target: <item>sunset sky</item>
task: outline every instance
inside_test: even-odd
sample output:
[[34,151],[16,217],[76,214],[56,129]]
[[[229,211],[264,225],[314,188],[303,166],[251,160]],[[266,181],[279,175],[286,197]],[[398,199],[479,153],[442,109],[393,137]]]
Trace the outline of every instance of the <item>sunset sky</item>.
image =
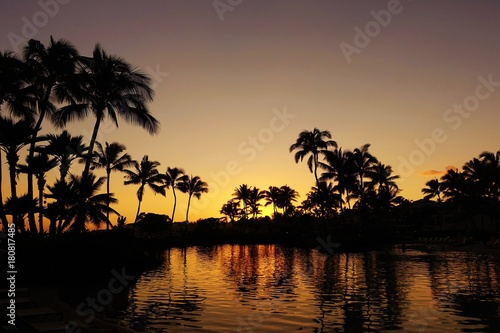
[[[315,182],[305,163],[296,164],[288,149],[302,130],[327,129],[342,149],[352,149],[370,142],[370,151],[382,162],[391,166],[400,177],[401,196],[413,200],[421,198],[421,189],[428,180],[439,176],[449,166],[459,166],[482,152],[500,150],[500,3],[494,0],[398,1],[258,1],[253,0],[187,1],[82,1],[72,0],[11,1],[1,0],[0,5],[0,49],[18,51],[30,37],[48,44],[50,35],[71,41],[83,55],[90,55],[97,41],[108,52],[119,56],[151,75],[154,81],[155,97],[149,108],[161,124],[161,132],[155,136],[121,121],[118,129],[108,123],[102,126],[99,141],[124,143],[131,157],[139,161],[145,153],[161,163],[160,171],[165,172],[167,167],[183,167],[188,174],[198,175],[209,184],[211,192],[192,204],[189,220],[220,215],[219,211],[237,186],[244,183],[264,189],[287,184],[298,191],[302,202]],[[132,223],[137,205],[136,186],[123,186],[123,174],[114,173],[111,186],[120,202],[114,207]],[[171,214],[173,196],[161,197],[146,190],[142,211]],[[74,135],[84,135],[89,141],[94,118],[84,122],[71,124],[67,129]],[[188,196],[179,194],[176,220],[183,221]],[[6,165],[2,165],[4,197],[10,196]],[[18,193],[25,193],[25,180],[21,174]],[[54,132],[53,128],[45,121],[43,132]],[[57,175],[55,169],[48,177],[49,185]]]

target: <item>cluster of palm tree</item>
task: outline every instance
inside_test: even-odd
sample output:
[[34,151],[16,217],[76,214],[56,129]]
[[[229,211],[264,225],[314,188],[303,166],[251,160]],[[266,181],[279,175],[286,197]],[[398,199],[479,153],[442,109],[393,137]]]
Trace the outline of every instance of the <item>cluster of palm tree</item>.
[[426,200],[436,199],[439,204],[445,203],[450,204],[456,208],[462,210],[471,221],[475,215],[479,215],[484,223],[484,216],[489,216],[495,223],[498,232],[499,224],[500,202],[500,150],[495,153],[487,151],[474,158],[464,164],[461,171],[455,168],[448,169],[446,173],[440,179],[433,179],[428,181],[422,191]]
[[[43,234],[43,215],[47,215],[51,222],[49,230],[54,233],[69,228],[82,231],[88,221],[98,225],[104,223],[109,224],[109,213],[117,213],[108,206],[117,200],[109,193],[97,194],[106,179],[92,175],[91,166],[95,167],[102,162],[95,159],[94,149],[100,125],[104,121],[110,118],[118,127],[118,117],[130,123],[139,125],[152,134],[159,132],[159,123],[150,112],[147,105],[153,98],[150,78],[119,57],[106,53],[97,43],[91,57],[80,55],[74,46],[66,40],[54,40],[52,36],[47,46],[36,40],[29,40],[20,56],[9,51],[0,52],[0,164],[2,159],[1,152],[5,153],[9,167],[11,195],[5,202],[0,191],[0,215],[3,226],[7,225],[7,215],[11,215],[14,223],[21,232],[27,232],[23,221],[27,214],[30,234]],[[89,144],[84,146],[82,137],[72,137],[66,130],[57,135],[39,136],[43,122],[49,121],[56,127],[64,127],[69,121],[86,119],[90,114],[96,119]],[[51,186],[47,186],[49,193],[45,196],[55,201],[44,206],[45,173],[58,165],[61,177]],[[80,158],[85,165],[81,176],[69,173],[69,168],[74,158]],[[21,172],[27,174],[27,192],[24,196],[17,193],[17,178]],[[25,165],[19,164],[19,153],[26,146],[28,150]],[[35,176],[38,187],[38,200],[35,201],[33,180]],[[38,212],[38,228],[34,217]],[[97,153],[102,153],[103,148],[98,146]]]
[[247,184],[243,184],[235,188],[233,195],[234,197],[221,207],[220,213],[228,217],[232,223],[236,219],[248,219],[250,216],[255,219],[262,213],[261,207],[262,207],[261,201],[265,199],[265,203],[264,206],[273,205],[274,218],[278,213],[278,208],[282,210],[283,215],[291,214],[295,208],[293,202],[297,201],[298,193],[287,185],[284,185],[280,187],[270,186],[268,190],[261,190],[256,187],[248,186]]
[[[379,211],[386,212],[403,200],[399,195],[400,190],[395,182],[400,176],[394,175],[391,166],[382,164],[378,159],[369,152],[370,143],[350,151],[341,149],[331,137],[331,133],[315,128],[311,131],[305,130],[300,133],[295,143],[290,146],[290,152],[295,152],[294,158],[297,163],[308,156],[307,163],[309,169],[315,178],[315,185],[307,195],[306,200],[302,202],[302,209],[306,212],[323,217],[331,217],[344,210],[353,208],[365,211]],[[317,171],[321,171],[320,176]]]

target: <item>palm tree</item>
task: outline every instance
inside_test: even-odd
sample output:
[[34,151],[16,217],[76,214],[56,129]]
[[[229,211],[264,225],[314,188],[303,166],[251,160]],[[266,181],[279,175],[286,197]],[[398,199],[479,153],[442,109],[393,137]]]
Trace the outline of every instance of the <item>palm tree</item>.
[[379,162],[372,167],[365,173],[371,180],[369,184],[370,187],[386,188],[393,187],[398,188],[395,181],[400,178],[398,175],[392,175],[393,171],[391,166],[382,164],[383,163]]
[[110,224],[108,217],[110,212],[119,215],[116,211],[108,206],[108,203],[116,203],[117,201],[112,194],[102,193],[98,193],[105,180],[105,176],[97,178],[94,174],[89,173],[86,178],[74,175],[70,175],[69,187],[70,195],[68,206],[66,210],[66,219],[62,226],[62,230],[68,227],[73,230],[84,232],[86,229],[85,223],[88,221],[96,227],[100,227],[102,223]]
[[429,200],[434,198],[437,197],[437,202],[441,204],[442,200],[441,196],[443,192],[443,184],[437,179],[432,179],[425,183],[427,187],[422,189],[422,193],[425,194],[424,199]]
[[280,196],[281,192],[279,188],[275,186],[271,186],[268,188],[270,189],[265,191],[265,197],[266,201],[265,206],[267,206],[271,204],[273,205],[273,214],[275,218],[277,213],[277,208],[279,204],[280,200]]
[[318,187],[312,187],[311,191],[307,195],[307,199],[302,202],[302,205],[305,210],[313,212],[323,218],[332,218],[335,214],[337,208],[341,206],[342,201],[341,197],[337,192],[334,187],[332,183],[328,182],[320,182]]
[[220,213],[229,217],[230,221],[230,222],[234,222],[235,218],[240,214],[239,201],[231,200],[230,200],[225,204],[223,205],[220,211]]
[[337,143],[331,139],[331,133],[328,131],[321,131],[315,127],[313,131],[309,131],[305,130],[300,133],[295,143],[290,146],[289,151],[291,152],[296,151],[295,156],[295,162],[303,161],[305,156],[310,155],[307,161],[308,166],[310,171],[315,173],[314,174],[316,182],[316,186],[319,186],[319,181],[317,173],[317,169],[319,161],[319,155],[322,155],[330,147],[337,147]]
[[246,220],[248,217],[248,200],[250,196],[251,186],[250,188],[247,184],[243,184],[236,188],[235,189],[233,196],[237,199],[242,201],[243,205],[243,209],[242,214],[243,212],[243,216]]
[[[29,144],[32,133],[32,123],[28,120],[21,120],[16,122],[10,118],[0,116],[0,151],[5,152],[8,165],[9,165],[10,186],[11,192],[11,200],[13,201],[17,200],[16,177],[16,170],[19,159],[19,151],[24,147]],[[30,223],[30,229],[32,233],[36,233],[36,224]],[[16,224],[20,221],[16,220],[18,215],[14,210],[13,214],[14,224]],[[12,205],[12,207],[15,211],[18,205]]]
[[28,155],[26,158],[26,165],[19,165],[18,170],[23,173],[31,173],[36,177],[37,181],[37,185],[39,194],[38,199],[38,219],[39,229],[38,231],[41,236],[44,232],[43,227],[43,213],[44,209],[43,205],[44,201],[44,196],[43,192],[46,184],[45,174],[57,165],[57,160],[54,158],[50,159],[46,153],[39,153],[31,158]]
[[62,133],[57,135],[53,134],[49,134],[40,138],[48,142],[45,146],[38,146],[35,150],[44,152],[55,157],[59,164],[60,179],[64,181],[68,173],[72,163],[75,159],[84,156],[87,147],[83,142],[83,135],[73,137],[66,129]]
[[265,198],[265,192],[260,190],[256,187],[254,187],[250,189],[250,191],[249,196],[247,200],[247,206],[249,207],[254,219],[258,216],[257,215],[261,213],[261,210],[259,209],[260,205],[259,201]]
[[181,168],[175,168],[177,167],[172,168],[168,167],[165,176],[165,184],[167,188],[172,188],[173,197],[174,199],[172,215],[171,219],[173,223],[175,220],[176,201],[177,201],[176,193],[175,189],[179,189],[179,185],[187,180],[188,176],[185,175],[185,171]]
[[59,179],[52,185],[48,185],[47,188],[49,192],[45,195],[46,198],[55,199],[55,206],[57,209],[57,218],[52,220],[51,223],[55,223],[57,220],[57,226],[51,224],[49,227],[49,230],[55,230],[55,234],[61,234],[63,231],[63,224],[66,219],[67,215],[67,211],[71,206],[72,195],[74,198],[74,193],[72,193],[72,189],[68,183],[64,180]]
[[94,49],[92,57],[80,57],[75,79],[67,83],[64,88],[58,90],[58,95],[70,104],[62,107],[54,115],[55,122],[61,126],[74,119],[84,119],[90,112],[95,118],[95,122],[83,173],[84,177],[89,171],[95,143],[100,125],[108,117],[118,127],[118,117],[124,118],[128,123],[140,125],[151,134],[159,132],[159,123],[151,114],[146,103],[152,100],[153,92],[150,78],[137,70],[120,57],[109,55],[97,44]]
[[33,88],[29,83],[28,71],[25,63],[16,56],[13,52],[9,51],[4,52],[0,51],[0,113],[2,110],[2,105],[6,106],[12,115],[24,119],[34,121],[34,110],[35,99],[33,93]]
[[37,204],[35,199],[30,200],[26,194],[20,196],[14,201],[12,197],[8,197],[5,203],[4,207],[6,214],[11,215],[13,221],[21,221],[15,225],[15,227],[18,228],[21,233],[24,234],[26,233],[24,218],[28,212],[35,209]]
[[[332,151],[324,151],[325,159],[324,157],[325,162],[320,162],[320,167],[326,171],[322,174],[320,180],[321,181],[335,180],[337,183],[335,187],[342,199],[345,195],[345,201],[350,209],[350,200],[356,191],[358,184],[356,177],[357,173],[352,158],[351,159],[352,154],[349,150],[343,151],[342,148],[336,148]],[[340,209],[344,209],[343,204]]]
[[125,175],[125,185],[131,185],[129,184],[139,185],[139,188],[137,192],[138,203],[138,207],[134,223],[134,232],[135,230],[135,225],[139,216],[141,204],[144,194],[145,187],[148,186],[155,194],[158,193],[165,196],[164,176],[158,172],[159,162],[155,161],[150,161],[148,155],[144,155],[139,165],[137,161],[132,161],[132,169],[124,169]]
[[[106,186],[106,192],[109,197],[110,191],[110,176],[112,171],[123,171],[127,167],[132,166],[132,160],[129,154],[123,153],[125,151],[126,147],[120,143],[114,142],[109,145],[107,141],[105,144],[105,148],[98,142],[96,142],[96,150],[92,159],[91,164],[91,168],[104,168],[106,171],[106,177],[107,181]],[[106,230],[109,230],[109,226],[107,223]],[[109,215],[107,215],[107,219],[109,220]]]
[[279,188],[279,197],[277,206],[278,208],[282,208],[284,215],[291,208],[293,208],[293,202],[296,202],[299,196],[298,192],[293,189],[287,185],[284,185]]
[[187,229],[189,210],[191,201],[191,197],[193,196],[198,199],[200,199],[201,195],[208,192],[208,184],[201,180],[199,176],[192,176],[192,175],[186,178],[185,178],[183,182],[179,184],[179,187],[183,192],[188,194],[188,201],[186,213],[186,231]]
[[[38,116],[34,126],[29,149],[29,158],[32,159],[35,152],[35,144],[45,116],[53,114],[56,108],[53,102],[55,99],[62,100],[56,97],[56,90],[60,89],[60,85],[64,82],[74,73],[76,61],[78,57],[78,53],[75,47],[68,41],[62,39],[55,41],[51,36],[49,45],[46,47],[39,41],[31,39],[25,47],[23,51],[23,58],[31,77],[32,88],[37,99],[36,110]],[[29,173],[27,177],[28,185],[28,197],[33,199],[33,175]],[[30,225],[35,223],[34,213],[30,212],[28,215]]]
[[363,197],[365,190],[364,175],[369,173],[372,168],[378,161],[374,156],[369,153],[370,144],[366,144],[358,148],[354,149],[349,155],[349,159],[350,159],[354,169],[355,174],[357,174],[359,185],[359,193],[360,207],[363,207]]

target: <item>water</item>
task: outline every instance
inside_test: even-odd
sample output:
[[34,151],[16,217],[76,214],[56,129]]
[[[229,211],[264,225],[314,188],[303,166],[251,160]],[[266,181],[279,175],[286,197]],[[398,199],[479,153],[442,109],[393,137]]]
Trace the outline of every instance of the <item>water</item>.
[[109,310],[108,316],[119,322],[140,332],[426,332],[500,332],[500,255],[453,252],[437,252],[429,253],[413,250],[357,254],[341,253],[328,255],[314,250],[293,249],[272,245],[224,245],[211,247],[193,247],[186,249],[172,249],[165,252],[162,264],[155,269],[144,273],[130,291],[122,309]]

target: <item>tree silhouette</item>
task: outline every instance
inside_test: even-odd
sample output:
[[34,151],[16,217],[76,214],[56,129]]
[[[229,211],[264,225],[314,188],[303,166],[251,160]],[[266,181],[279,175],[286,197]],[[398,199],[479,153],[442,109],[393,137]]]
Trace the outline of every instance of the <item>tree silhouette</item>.
[[243,184],[236,188],[235,189],[233,195],[236,199],[240,200],[243,204],[243,209],[242,214],[243,212],[243,218],[247,219],[249,214],[248,209],[248,201],[250,197],[251,187],[250,188],[247,184]]
[[149,187],[156,195],[158,193],[164,196],[166,195],[163,175],[158,172],[159,162],[155,161],[150,161],[148,155],[144,155],[139,165],[137,161],[132,161],[132,169],[124,169],[125,175],[125,185],[131,185],[129,184],[139,185],[139,188],[137,192],[138,203],[138,207],[134,222],[134,232],[135,230],[135,225],[139,216],[141,204],[144,194],[145,186]]
[[329,131],[321,131],[315,127],[312,131],[303,130],[300,134],[295,143],[290,146],[289,151],[291,152],[296,151],[294,156],[295,158],[295,162],[303,161],[304,157],[310,155],[307,161],[308,168],[314,174],[316,182],[316,186],[319,186],[319,181],[317,173],[319,155],[322,155],[330,147],[337,147],[337,143],[331,139],[331,135]]
[[173,223],[175,220],[175,214],[177,198],[175,189],[183,190],[181,185],[181,189],[179,189],[179,185],[186,181],[188,177],[185,172],[182,168],[175,168],[177,167],[172,168],[168,167],[165,176],[165,184],[167,188],[172,188],[173,197],[174,197],[173,209],[171,218]]
[[223,205],[220,211],[220,213],[229,217],[230,221],[230,222],[234,222],[236,218],[240,215],[241,211],[239,207],[239,201],[231,200],[230,200],[225,204]]
[[[36,107],[37,118],[34,126],[29,149],[29,159],[33,158],[38,135],[46,115],[51,115],[55,110],[55,100],[61,101],[56,91],[74,72],[78,53],[75,47],[68,41],[61,39],[56,41],[51,37],[47,48],[40,41],[31,39],[23,49],[23,58],[32,79],[32,89],[37,100]],[[28,173],[27,177],[28,187],[28,198],[33,199],[33,175]],[[30,212],[28,215],[30,226],[35,224],[35,220],[34,213]]]
[[356,174],[357,174],[359,187],[359,194],[360,206],[363,207],[363,196],[365,191],[364,176],[370,173],[371,170],[378,161],[374,156],[369,153],[370,144],[366,144],[358,148],[354,149],[350,154],[349,158],[352,162],[353,167]]
[[183,182],[179,184],[179,188],[183,192],[188,194],[188,201],[186,213],[186,229],[187,227],[188,219],[191,200],[192,195],[193,196],[198,199],[200,199],[201,195],[208,192],[208,184],[200,179],[200,177],[191,175],[183,180]]
[[46,153],[39,153],[30,158],[29,154],[26,158],[26,165],[18,165],[18,169],[20,172],[33,174],[37,178],[38,198],[38,221],[39,227],[38,231],[41,236],[44,232],[43,226],[44,196],[43,192],[45,187],[46,181],[45,176],[48,171],[57,166],[57,160],[54,158],[49,158]]
[[[110,191],[110,177],[112,171],[122,171],[133,164],[130,155],[125,153],[121,154],[125,151],[126,147],[120,143],[114,142],[109,145],[107,141],[104,148],[100,142],[96,142],[96,150],[93,157],[91,161],[91,168],[97,169],[101,168],[105,169],[106,173],[106,191],[109,197]],[[109,230],[109,224],[106,225],[106,230]],[[109,215],[107,215],[107,219],[109,220]]]
[[437,202],[441,203],[442,201],[443,185],[444,184],[440,183],[438,179],[433,179],[428,181],[424,184],[428,187],[422,189],[422,193],[425,194],[423,199],[429,200],[435,198],[437,198]]
[[159,131],[159,123],[151,114],[146,103],[152,100],[153,92],[150,77],[138,71],[121,58],[107,54],[98,43],[94,49],[92,57],[79,57],[79,64],[74,78],[66,83],[64,89],[59,89],[58,94],[61,99],[71,104],[61,107],[54,115],[54,121],[61,126],[74,119],[84,119],[90,112],[95,118],[95,122],[83,173],[83,177],[89,172],[95,144],[100,125],[104,120],[110,118],[118,127],[118,115],[130,123],[139,125],[153,135]]

